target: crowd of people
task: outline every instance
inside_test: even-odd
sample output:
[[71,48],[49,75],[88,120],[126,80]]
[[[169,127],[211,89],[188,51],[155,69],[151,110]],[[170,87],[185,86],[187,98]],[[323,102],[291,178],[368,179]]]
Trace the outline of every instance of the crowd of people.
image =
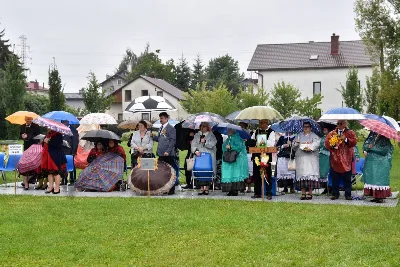
[[[357,138],[355,132],[349,129],[345,120],[339,120],[336,125],[322,124],[323,137],[312,131],[311,123],[307,121],[303,123],[303,132],[295,135],[291,133],[277,133],[272,130],[268,120],[260,120],[257,130],[250,131],[246,123],[240,123],[241,128],[250,134],[251,138],[245,141],[234,129],[228,129],[228,135],[224,136],[213,130],[209,122],[201,122],[198,130],[189,129],[181,142],[186,142],[188,152],[186,158],[199,157],[203,152],[211,154],[215,185],[229,196],[236,196],[241,192],[251,192],[251,184],[254,184],[254,194],[251,198],[261,198],[262,194],[260,167],[254,158],[262,156],[256,153],[250,154],[248,149],[255,146],[259,135],[265,135],[266,147],[277,147],[277,154],[268,153],[268,165],[265,170],[266,188],[266,199],[272,199],[273,172],[276,176],[278,187],[283,187],[283,193],[301,191],[301,200],[311,200],[315,189],[324,188],[324,193],[332,192],[331,200],[339,199],[340,184],[342,180],[345,200],[352,200],[351,192],[356,163],[360,158],[357,147]],[[75,127],[71,127],[65,122],[71,129],[74,135],[71,137],[49,130],[44,138],[37,140],[33,138],[40,134],[40,128],[32,122],[32,118],[27,117],[25,125],[21,126],[21,137],[24,141],[24,150],[39,142],[43,145],[41,166],[35,172],[40,181],[35,189],[44,189],[46,193],[59,194],[61,184],[67,184],[66,161],[66,154],[75,155],[79,140]],[[165,111],[159,114],[161,126],[157,134],[150,131],[146,121],[140,121],[128,141],[131,157],[131,168],[136,167],[138,158],[151,158],[155,157],[179,170],[176,129],[168,123],[169,116]],[[389,174],[390,175],[393,146],[388,138],[371,132],[363,146],[365,161],[363,178],[365,195],[373,196],[373,201],[380,203],[391,194]],[[126,165],[125,151],[116,140],[103,140],[95,143],[86,160],[89,164],[102,154],[109,152],[115,153],[124,159]],[[199,195],[208,195],[211,182],[195,179],[192,185],[192,173],[185,162],[186,185],[183,189],[199,189]],[[223,161],[223,155],[229,151],[235,151],[236,158],[232,161]],[[29,179],[32,173],[22,173],[24,189],[29,190]],[[70,184],[76,182],[76,171],[70,172]],[[330,139],[334,137],[341,141],[333,145]],[[153,153],[154,142],[158,142],[156,153]],[[168,194],[175,194],[175,187],[172,187]],[[331,181],[331,187],[328,186],[328,177]]]

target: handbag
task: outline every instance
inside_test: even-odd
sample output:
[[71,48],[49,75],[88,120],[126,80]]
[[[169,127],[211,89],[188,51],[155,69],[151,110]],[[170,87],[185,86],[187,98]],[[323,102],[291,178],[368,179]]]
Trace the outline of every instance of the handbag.
[[186,170],[188,171],[192,171],[194,167],[195,158],[194,158],[192,154],[187,160],[186,158]]
[[228,163],[232,163],[235,162],[238,155],[238,152],[234,150],[228,150],[224,152],[223,157],[223,161]]
[[290,155],[288,165],[288,170],[291,171],[296,171],[296,164],[295,159],[292,159],[292,156],[293,148],[291,147]]

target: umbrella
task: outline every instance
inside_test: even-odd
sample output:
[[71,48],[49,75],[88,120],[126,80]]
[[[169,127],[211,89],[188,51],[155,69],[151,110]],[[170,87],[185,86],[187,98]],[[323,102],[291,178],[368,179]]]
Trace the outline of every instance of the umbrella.
[[396,125],[393,125],[390,121],[385,118],[378,115],[372,114],[364,114],[364,116],[366,119],[370,119],[379,121],[386,124],[392,128],[396,130],[397,130],[395,126]]
[[110,115],[105,113],[92,113],[85,116],[80,120],[80,124],[98,124],[103,125],[114,124],[118,124],[116,120]]
[[43,148],[42,145],[37,144],[33,144],[25,151],[23,153],[17,165],[18,172],[23,174],[29,172],[29,171],[33,171],[40,167],[41,165],[42,152]]
[[71,132],[70,128],[61,123],[51,119],[41,118],[43,117],[39,117],[32,121],[36,124],[38,125],[62,134],[67,135],[73,136],[72,132]]
[[44,134],[40,134],[34,137],[32,138],[36,140],[41,140],[45,138],[45,135]]
[[388,116],[383,115],[382,117],[389,121],[395,128],[397,132],[398,131],[399,132],[400,131],[400,127],[396,120],[395,120],[392,118]]
[[228,130],[231,129],[236,130],[236,131],[240,136],[243,139],[250,139],[251,137],[250,133],[249,133],[245,130],[239,126],[229,123],[221,123],[219,124],[214,126],[213,129],[213,130],[222,134],[228,135]]
[[238,120],[282,120],[283,118],[281,114],[278,111],[271,107],[263,106],[252,106],[254,107],[249,107],[243,110],[237,115],[235,119]]
[[92,130],[85,134],[81,139],[84,140],[92,142],[97,142],[105,139],[109,139],[113,140],[120,141],[120,137],[113,132],[106,130]]
[[395,129],[394,129],[388,125],[380,121],[370,119],[360,120],[360,124],[372,131],[377,133],[390,139],[395,139],[395,140],[400,142],[400,137]]
[[125,111],[129,111],[134,113],[139,112],[145,112],[160,111],[158,112],[164,111],[175,110],[175,107],[167,100],[163,97],[159,96],[142,96],[135,99],[129,104],[125,110]]
[[[150,175],[150,195],[159,195],[169,191],[175,183],[176,177],[176,173],[173,167],[166,163],[162,161],[158,161],[158,170],[153,170],[149,171]],[[142,195],[148,194],[148,171],[137,168],[134,168],[131,173],[129,180],[129,185],[132,191]]]
[[269,127],[273,130],[273,131],[281,133],[284,133],[285,132],[280,126],[278,122],[273,124]]
[[107,153],[97,157],[87,168],[82,171],[77,182],[76,181],[75,187],[80,190],[93,190],[105,192],[112,191],[115,187],[118,182],[123,179],[124,167],[124,162],[123,158],[119,156],[114,153]]
[[64,121],[68,121],[70,125],[71,124],[79,124],[79,120],[72,114],[64,111],[53,111],[46,114],[40,117],[45,118],[46,118],[58,121],[59,122]]
[[5,118],[6,120],[13,124],[18,124],[20,125],[25,124],[25,117],[30,117],[34,119],[38,118],[40,116],[36,114],[37,113],[26,111],[18,111],[10,115]]
[[236,111],[230,114],[226,117],[224,118],[228,121],[233,122],[243,122],[249,124],[254,124],[256,125],[260,122],[257,120],[247,120],[249,119],[243,120],[237,120],[235,119],[236,117],[241,111]]
[[[127,120],[129,121],[124,121],[119,124],[118,127],[122,129],[129,129],[134,130],[139,122],[139,120]],[[145,120],[145,121],[147,124],[147,128],[151,128],[152,127],[152,123],[148,121]]]
[[[160,120],[157,120],[152,126],[153,128],[157,128],[157,129],[161,127],[161,125]],[[169,120],[168,122],[170,125],[174,126],[180,122],[176,120]]]
[[308,121],[311,125],[311,129],[313,133],[319,134],[321,131],[320,125],[315,121],[309,118],[310,117],[296,116],[292,116],[292,117],[285,120],[279,123],[280,128],[281,128],[286,132],[295,133],[295,134],[299,133],[303,131],[303,124]]
[[199,126],[201,122],[207,122],[209,123],[211,127],[219,123],[226,123],[227,121],[226,119],[219,115],[214,113],[208,112],[202,112],[197,114],[189,116],[183,123],[182,126],[184,128],[197,129]]
[[331,109],[321,116],[320,120],[361,120],[366,118],[358,111],[352,108],[344,107],[340,108],[335,108]]

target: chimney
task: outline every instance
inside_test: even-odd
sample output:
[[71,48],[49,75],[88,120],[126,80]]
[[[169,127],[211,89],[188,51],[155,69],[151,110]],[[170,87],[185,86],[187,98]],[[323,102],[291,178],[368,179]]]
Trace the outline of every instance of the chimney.
[[339,36],[335,35],[335,33],[333,33],[331,37],[331,55],[338,55],[339,53]]

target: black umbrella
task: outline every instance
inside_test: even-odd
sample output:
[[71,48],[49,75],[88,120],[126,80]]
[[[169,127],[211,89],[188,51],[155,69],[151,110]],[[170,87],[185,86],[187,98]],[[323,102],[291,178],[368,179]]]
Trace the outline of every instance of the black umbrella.
[[87,133],[80,139],[85,140],[92,142],[97,142],[102,141],[105,139],[109,139],[113,140],[120,141],[120,137],[114,133],[110,131],[106,130],[92,130]]
[[198,131],[188,128],[184,128],[182,127],[183,121],[174,126],[174,127],[176,130],[176,148],[183,151],[184,150],[189,150],[191,149],[190,140],[193,139],[193,138],[194,137],[190,138],[190,132],[196,133]]

